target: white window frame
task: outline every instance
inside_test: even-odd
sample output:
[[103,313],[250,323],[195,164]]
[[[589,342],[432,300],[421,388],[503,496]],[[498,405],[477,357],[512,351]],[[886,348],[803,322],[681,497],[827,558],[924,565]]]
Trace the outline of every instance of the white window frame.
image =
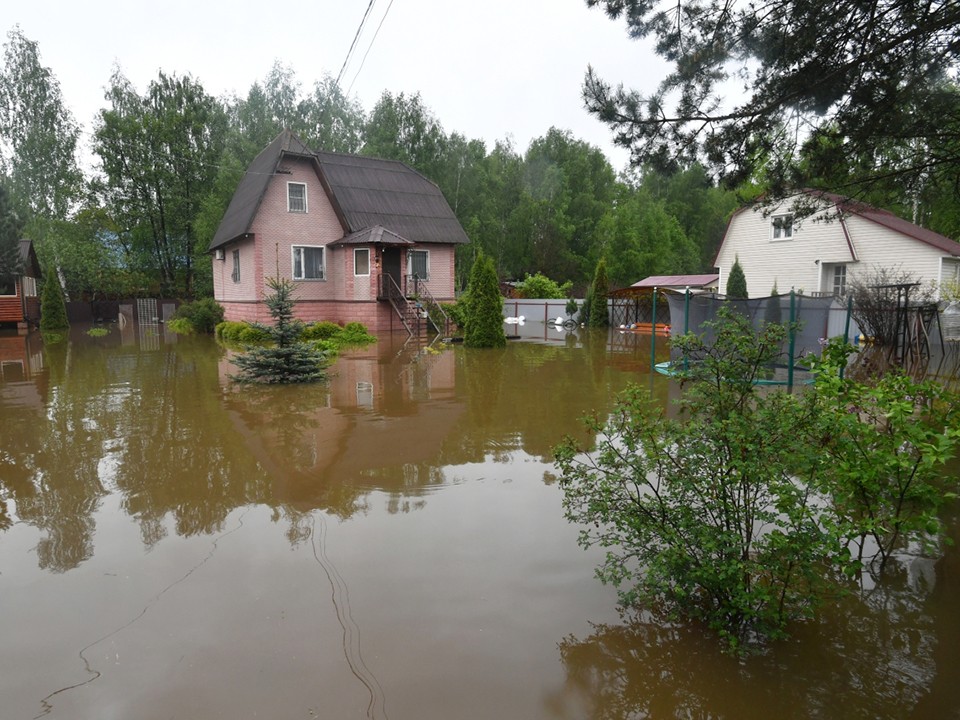
[[[833,295],[840,297],[846,295],[847,279],[847,268],[846,264],[838,264],[833,266],[832,289]],[[839,292],[838,289],[838,283],[839,285]]]
[[38,295],[37,291],[36,278],[28,276],[23,276],[21,279],[21,290],[24,297],[35,297]]
[[233,268],[231,276],[234,283],[240,283],[241,279],[240,264],[240,250],[235,248],[232,252]]
[[[370,276],[371,256],[370,248],[354,248],[354,276]],[[366,253],[366,272],[358,272],[358,264],[357,259],[359,254]]]
[[420,280],[429,281],[430,277],[430,251],[426,249],[414,249],[412,250],[408,250],[406,255],[407,259],[406,275],[409,277],[413,277],[413,257],[415,253],[425,253],[425,259],[426,277],[419,278]]
[[783,213],[785,214],[773,215],[771,218],[771,225],[770,236],[772,241],[788,241],[793,239],[794,233],[794,217],[793,213]]
[[[291,277],[296,281],[302,281],[309,282],[326,280],[326,256],[325,247],[321,245],[304,245],[293,245],[291,248]],[[312,277],[304,277],[304,265],[303,260],[304,256],[302,252],[304,249],[319,250],[321,254],[321,276],[316,278]],[[300,275],[297,274],[297,250],[301,251]]]
[[[287,184],[287,204],[288,212],[295,213],[308,213],[308,196],[306,183],[289,181]],[[303,205],[303,209],[294,209],[292,203],[291,190],[294,186],[303,188],[303,198],[302,196]]]

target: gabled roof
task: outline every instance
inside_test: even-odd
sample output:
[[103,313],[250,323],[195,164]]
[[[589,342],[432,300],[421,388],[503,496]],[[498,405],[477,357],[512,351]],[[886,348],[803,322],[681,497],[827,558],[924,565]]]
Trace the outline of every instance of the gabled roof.
[[[954,256],[960,256],[960,242],[905,220],[889,211],[880,209],[858,200],[825,191],[813,190],[805,190],[798,193],[821,199],[826,203],[834,206],[839,212],[842,220],[843,215],[855,215],[869,221],[873,222]],[[751,209],[755,205],[747,205],[737,210],[731,217]],[[851,253],[855,257],[854,249],[847,238]],[[729,221],[724,237],[724,243],[730,227]]]
[[29,239],[21,239],[19,242],[19,252],[22,263],[22,268],[21,272],[23,276],[38,278],[42,277],[41,269],[39,263],[32,241]]
[[831,193],[815,191],[809,191],[810,194],[833,204],[842,212],[853,214],[953,255],[960,256],[960,243],[936,232],[922,227],[903,219],[889,211],[880,209],[859,201]]
[[292,156],[312,160],[320,180],[345,230],[342,242],[362,231],[371,230],[378,226],[402,240],[414,243],[465,243],[470,242],[438,187],[422,175],[401,162],[360,156],[325,152],[314,153],[291,131],[285,130],[253,160],[239,184],[208,250],[212,250],[248,234],[270,181],[284,157]]
[[413,245],[413,242],[394,233],[379,225],[373,227],[369,227],[362,230],[345,236],[335,241],[328,244],[328,246],[353,245],[378,244],[385,245]]

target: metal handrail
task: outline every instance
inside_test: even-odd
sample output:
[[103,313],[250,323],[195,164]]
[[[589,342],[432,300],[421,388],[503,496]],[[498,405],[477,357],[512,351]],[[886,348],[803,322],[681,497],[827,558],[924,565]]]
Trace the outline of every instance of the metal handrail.
[[449,317],[442,307],[435,299],[430,292],[425,281],[415,275],[408,277],[408,288],[409,286],[409,280],[413,280],[414,294],[421,299],[421,303],[427,308],[430,320],[436,325],[431,310],[435,310],[443,319],[443,328],[435,328],[439,331],[442,331],[445,335],[449,333],[451,322]]

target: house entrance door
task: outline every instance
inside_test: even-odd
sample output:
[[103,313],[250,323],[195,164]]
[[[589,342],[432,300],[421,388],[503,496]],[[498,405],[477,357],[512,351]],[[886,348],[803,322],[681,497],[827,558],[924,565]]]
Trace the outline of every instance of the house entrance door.
[[383,294],[388,296],[386,276],[391,277],[401,292],[405,292],[403,283],[404,277],[402,272],[401,259],[401,252],[399,248],[395,247],[383,247],[382,254]]

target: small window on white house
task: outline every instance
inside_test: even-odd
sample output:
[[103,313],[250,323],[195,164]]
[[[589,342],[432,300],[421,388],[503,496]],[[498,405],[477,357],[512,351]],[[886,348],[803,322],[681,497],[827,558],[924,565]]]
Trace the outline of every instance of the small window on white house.
[[845,295],[846,289],[846,265],[835,265],[833,273],[833,294],[836,296],[841,296]]
[[296,183],[290,182],[287,184],[288,196],[288,212],[307,213],[307,192],[306,185],[302,183]]
[[324,280],[324,248],[320,246],[292,246],[293,280]]
[[354,252],[354,272],[355,276],[370,276],[370,252],[369,248],[357,248]]
[[232,279],[235,284],[240,282],[240,249],[234,249],[232,253],[233,260],[233,264]]
[[407,275],[413,277],[423,280],[429,280],[429,251],[425,250],[409,250],[407,253]]
[[786,214],[782,215],[777,215],[772,217],[772,240],[783,240],[792,239],[793,235],[793,228],[794,218],[793,214]]

